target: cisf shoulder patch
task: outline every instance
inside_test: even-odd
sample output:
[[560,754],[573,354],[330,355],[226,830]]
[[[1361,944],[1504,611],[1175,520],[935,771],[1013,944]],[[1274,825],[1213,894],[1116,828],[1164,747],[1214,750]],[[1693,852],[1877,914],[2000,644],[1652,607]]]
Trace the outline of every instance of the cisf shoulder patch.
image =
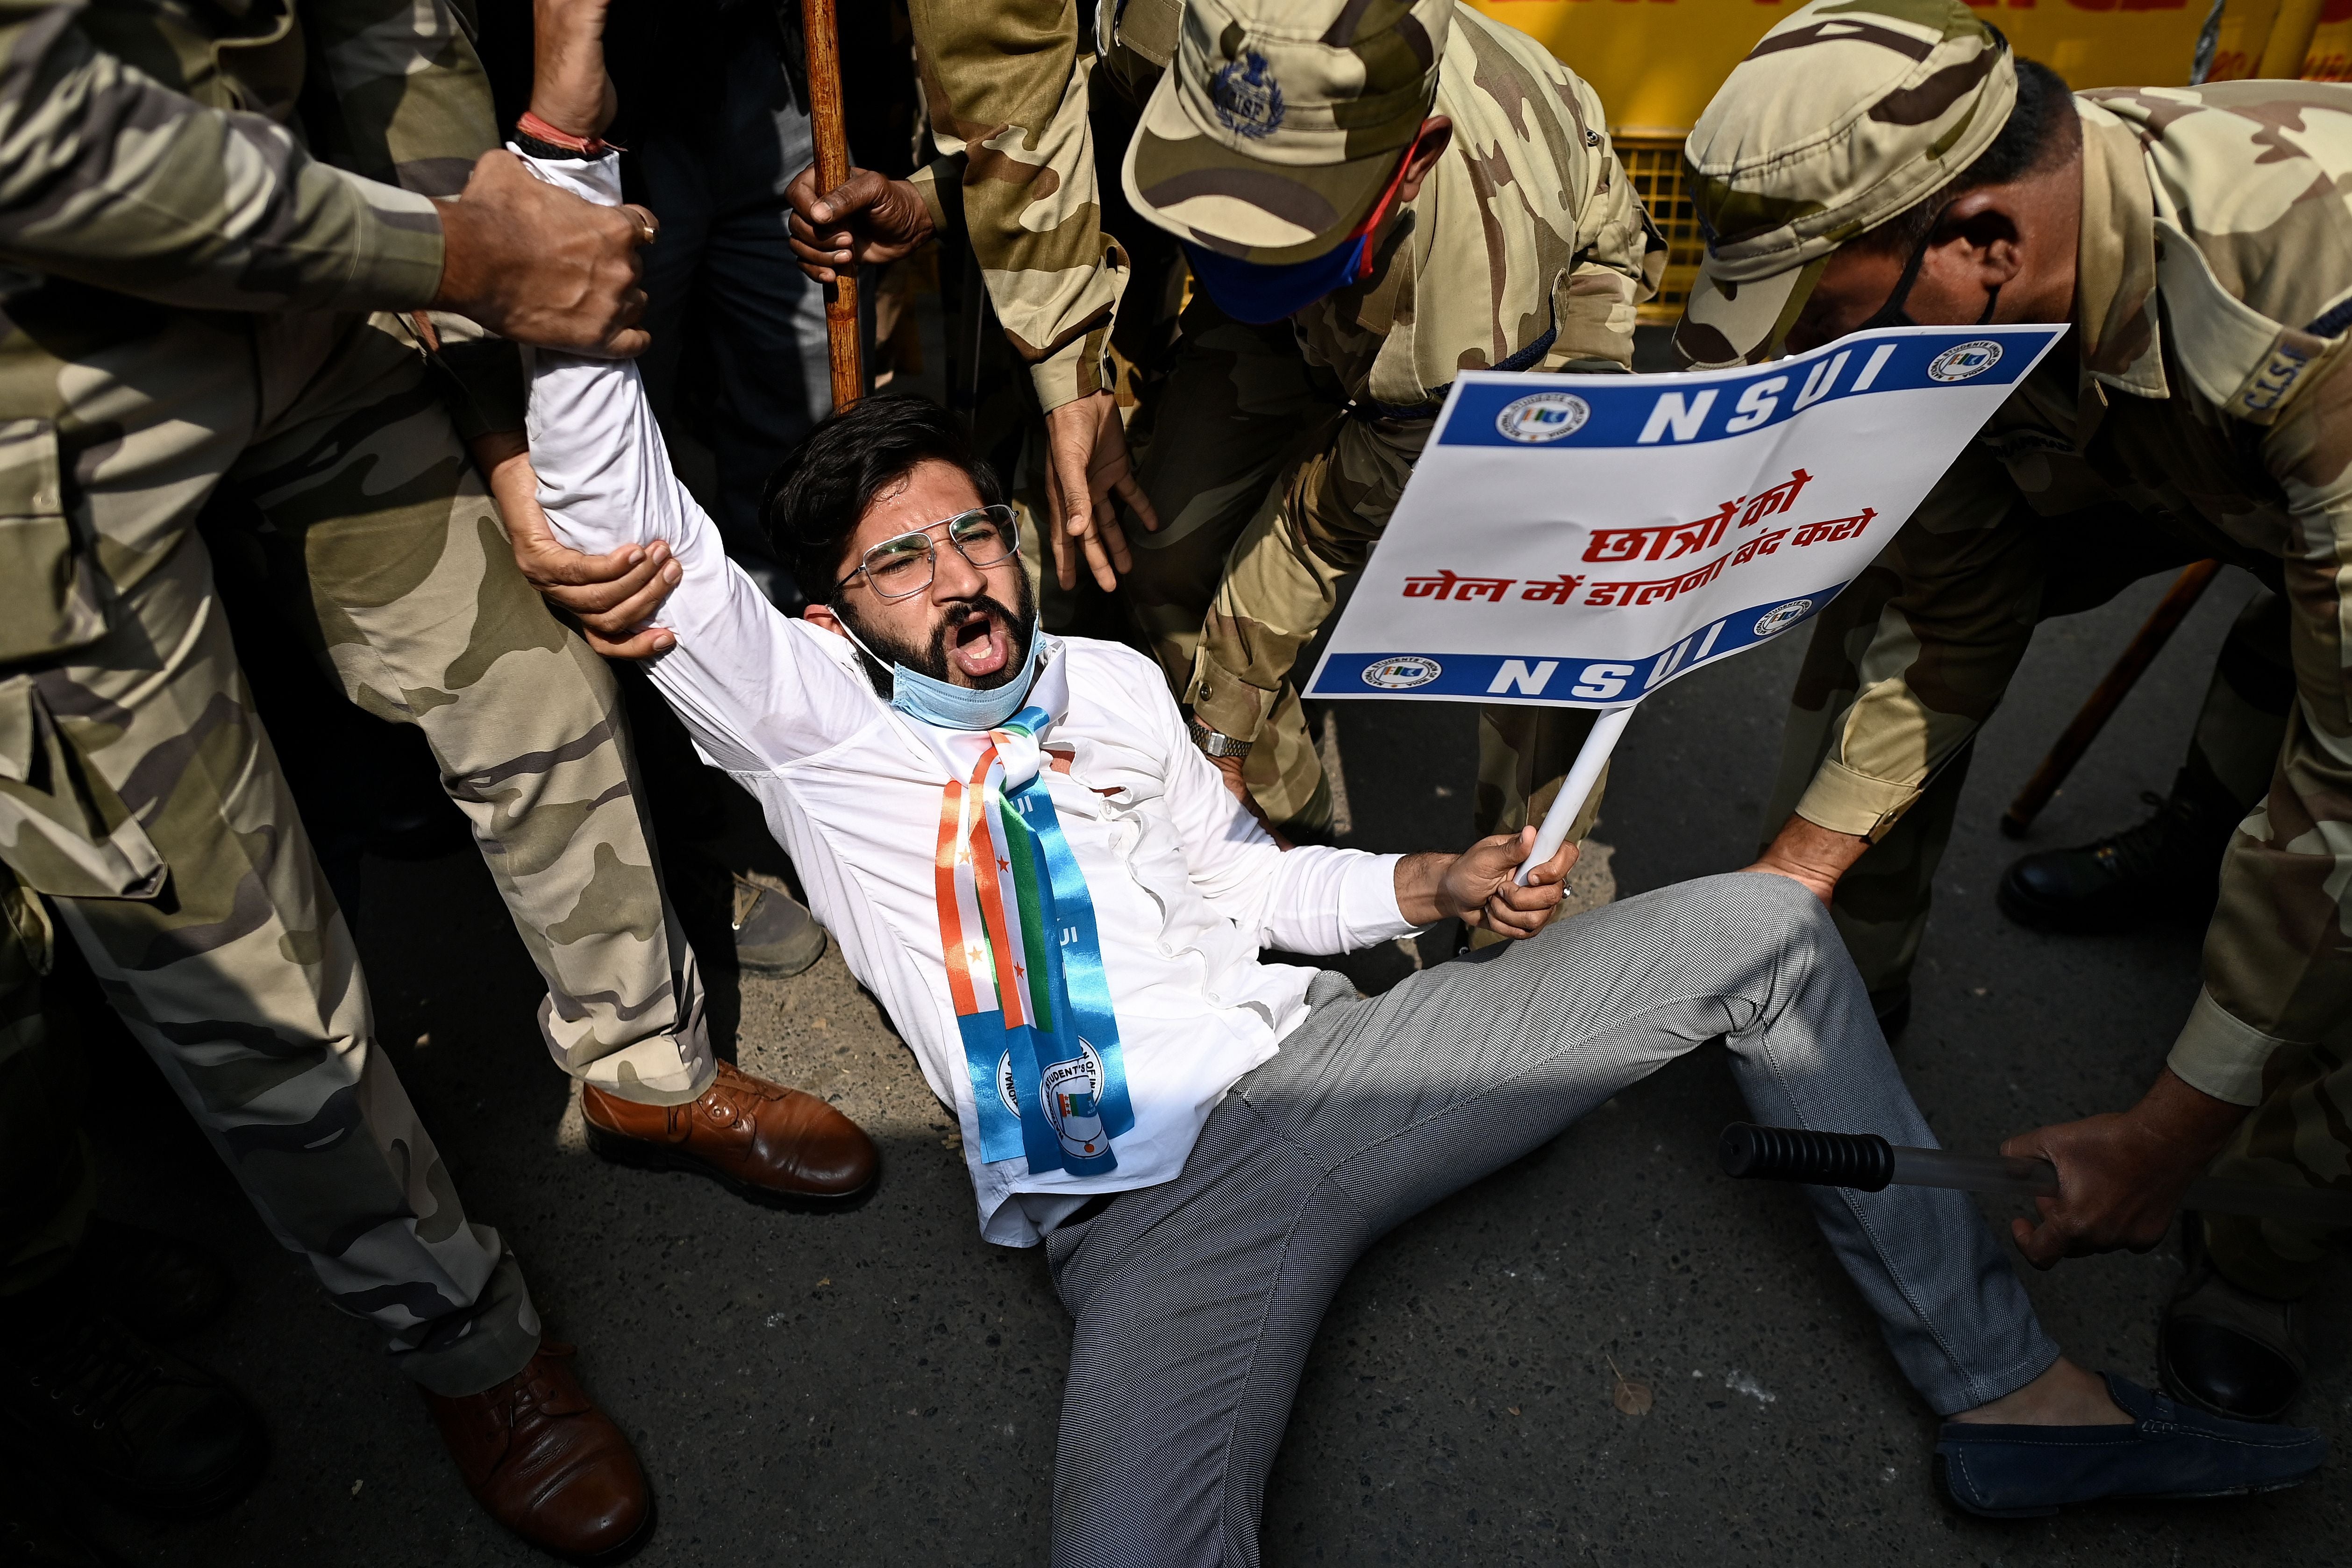
[[2299,330],[2282,328],[2264,360],[2247,378],[2223,407],[2229,415],[2258,424],[2273,423],[2285,405],[2306,385],[2317,382],[2321,370],[2338,357],[2345,339],[2319,339]]
[[2159,286],[2167,300],[2166,321],[2175,355],[2197,391],[2227,415],[2257,425],[2271,425],[2342,355],[2347,339],[2284,326],[2244,303],[2220,283],[2200,248],[2174,225],[2160,217],[2157,223]]

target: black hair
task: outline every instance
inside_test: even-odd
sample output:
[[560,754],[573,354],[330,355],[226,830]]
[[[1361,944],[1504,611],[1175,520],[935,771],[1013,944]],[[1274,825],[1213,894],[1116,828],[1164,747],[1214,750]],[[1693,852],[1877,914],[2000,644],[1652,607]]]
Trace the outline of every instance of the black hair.
[[2036,61],[2018,57],[2014,61],[2018,82],[2017,99],[2006,122],[1996,137],[1958,177],[1920,202],[1869,228],[1848,244],[1906,255],[1927,239],[1937,218],[1953,201],[1976,189],[2010,184],[2050,168],[2080,147],[2080,123],[2068,85],[2053,69]]
[[992,468],[973,453],[969,440],[947,411],[918,395],[892,395],[869,397],[816,425],[771,476],[761,498],[760,516],[774,551],[813,602],[830,603],[835,598],[848,542],[871,504],[928,459],[948,463],[970,476],[984,505],[1000,504],[1003,488]]

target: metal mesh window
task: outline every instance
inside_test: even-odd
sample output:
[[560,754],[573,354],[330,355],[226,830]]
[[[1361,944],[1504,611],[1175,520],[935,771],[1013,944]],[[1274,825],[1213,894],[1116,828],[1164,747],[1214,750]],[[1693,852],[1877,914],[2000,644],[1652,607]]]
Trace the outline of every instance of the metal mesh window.
[[1667,266],[1658,296],[1639,308],[1639,320],[1645,324],[1671,324],[1679,317],[1704,252],[1704,244],[1685,183],[1680,136],[1616,136],[1614,147],[1651,218],[1669,242]]

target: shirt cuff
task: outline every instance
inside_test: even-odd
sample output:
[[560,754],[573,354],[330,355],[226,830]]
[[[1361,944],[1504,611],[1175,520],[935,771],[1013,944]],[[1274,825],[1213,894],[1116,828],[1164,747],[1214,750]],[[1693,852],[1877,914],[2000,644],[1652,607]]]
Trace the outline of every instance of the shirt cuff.
[[1353,858],[1340,888],[1339,906],[1342,923],[1351,939],[1351,947],[1358,948],[1402,936],[1415,935],[1424,929],[1405,919],[1396,899],[1395,872],[1403,855],[1362,855]]
[[320,171],[362,189],[357,205],[362,209],[351,269],[342,286],[341,300],[325,303],[326,308],[404,310],[426,307],[439,292],[446,257],[446,243],[438,204],[429,197],[380,183],[363,181],[341,170],[319,164]]
[[1256,742],[1278,693],[1254,686],[1224,670],[1212,657],[1201,659],[1183,699],[1200,722],[1236,741]]
[[2168,1058],[2168,1066],[2182,1081],[2216,1099],[2250,1108],[2260,1103],[2263,1096],[2264,1069],[2273,1050],[2286,1042],[2263,1033],[2229,1014],[2206,989],[2201,991]]
[[1110,388],[1114,378],[1105,363],[1108,322],[1087,331],[1030,367],[1033,383],[1042,411],[1050,412],[1058,406]]
[[[950,231],[951,224],[939,195],[939,161],[915,171],[909,180],[924,204],[934,235],[944,238]],[[960,224],[951,226],[961,229]]]
[[609,151],[598,159],[541,159],[524,153],[519,146],[509,142],[509,150],[522,157],[527,166],[541,180],[596,205],[611,206],[621,205],[622,193],[617,152]]
[[1795,807],[1796,815],[1830,831],[1866,837],[1876,843],[1924,793],[1918,786],[1891,783],[1864,775],[1831,758],[1823,761]]

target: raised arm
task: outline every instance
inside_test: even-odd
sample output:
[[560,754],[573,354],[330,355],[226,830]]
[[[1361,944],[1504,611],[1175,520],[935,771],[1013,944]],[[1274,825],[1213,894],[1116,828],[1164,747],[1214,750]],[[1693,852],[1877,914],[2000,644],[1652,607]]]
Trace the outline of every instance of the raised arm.
[[635,227],[533,183],[507,153],[492,153],[475,168],[462,204],[439,204],[424,195],[355,176],[310,157],[284,130],[259,115],[209,109],[99,48],[80,27],[74,0],[0,0],[0,263],[176,306],[246,311],[448,308],[520,340],[637,353]]
[[[710,761],[731,771],[763,771],[816,745],[807,700],[806,639],[817,635],[789,623],[726,554],[717,530],[675,473],[634,363],[538,351],[532,357],[528,431],[530,468],[537,471],[536,501],[562,545],[593,554],[643,549],[658,563],[667,596],[659,613],[670,647],[649,667],[652,677]],[[619,201],[617,156],[609,153],[591,162],[532,162],[541,174],[593,199]]]
[[[666,646],[648,671],[709,761],[732,772],[764,772],[825,745],[865,718],[871,705],[859,678],[820,651],[824,634],[787,621],[725,553],[717,530],[676,475],[634,363],[540,350],[532,357],[527,455],[515,454],[492,475],[503,502],[518,474],[536,473],[536,494],[507,505],[509,528],[528,531],[543,521],[561,544],[593,554],[638,552],[658,574],[646,591],[662,603]],[[602,53],[603,0],[538,0],[532,113],[553,133],[588,144],[577,157],[532,157],[529,166],[539,178],[602,206],[621,204],[617,154],[594,143],[614,108]]]

